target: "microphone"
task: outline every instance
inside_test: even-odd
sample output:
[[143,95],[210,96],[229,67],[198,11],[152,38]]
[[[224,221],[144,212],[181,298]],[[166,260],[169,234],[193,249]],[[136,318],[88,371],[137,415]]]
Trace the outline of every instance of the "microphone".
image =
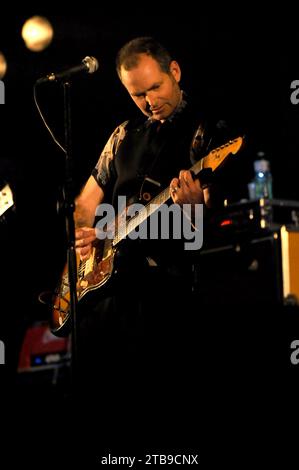
[[98,61],[95,57],[91,56],[86,56],[82,61],[80,65],[75,66],[64,71],[56,73],[52,73],[44,77],[39,78],[36,82],[36,84],[40,84],[50,82],[63,80],[68,79],[72,76],[83,72],[91,74],[97,71],[99,67]]

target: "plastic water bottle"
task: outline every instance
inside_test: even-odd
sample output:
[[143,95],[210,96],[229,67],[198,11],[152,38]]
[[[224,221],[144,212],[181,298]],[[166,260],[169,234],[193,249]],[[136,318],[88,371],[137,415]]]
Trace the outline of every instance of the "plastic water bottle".
[[263,198],[272,199],[273,195],[272,184],[272,175],[270,169],[270,164],[268,160],[264,159],[264,152],[258,152],[257,156],[261,158],[254,161],[254,167],[255,175],[253,180],[251,183],[251,191],[250,198],[254,198],[256,199]]

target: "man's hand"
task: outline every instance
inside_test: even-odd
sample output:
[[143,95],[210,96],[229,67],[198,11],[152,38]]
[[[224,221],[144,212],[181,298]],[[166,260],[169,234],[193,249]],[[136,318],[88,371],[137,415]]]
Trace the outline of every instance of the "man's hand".
[[190,171],[188,170],[181,170],[178,178],[173,179],[170,184],[170,192],[173,202],[180,205],[187,204],[191,204],[204,203],[205,200],[204,193],[207,190],[202,190],[199,179],[194,180]]
[[81,227],[76,229],[75,234],[75,238],[76,242],[75,243],[76,251],[80,256],[80,260],[84,260],[88,259],[91,253],[92,247],[92,243],[95,239],[96,237],[95,230],[94,228],[86,227]]

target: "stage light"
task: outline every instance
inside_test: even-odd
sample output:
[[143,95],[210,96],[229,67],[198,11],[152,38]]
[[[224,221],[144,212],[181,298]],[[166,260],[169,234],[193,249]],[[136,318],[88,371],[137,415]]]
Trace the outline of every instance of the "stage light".
[[22,37],[24,41],[27,48],[35,52],[39,52],[43,50],[48,47],[51,42],[53,38],[53,28],[51,24],[45,17],[37,16],[33,16],[24,23],[22,30]]
[[4,54],[0,52],[0,79],[2,79],[6,73],[7,67],[7,63]]

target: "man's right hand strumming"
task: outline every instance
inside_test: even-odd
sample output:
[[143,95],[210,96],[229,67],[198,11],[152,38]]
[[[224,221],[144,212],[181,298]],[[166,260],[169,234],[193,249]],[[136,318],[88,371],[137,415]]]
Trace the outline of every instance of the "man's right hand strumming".
[[92,246],[92,242],[94,241],[96,237],[95,230],[94,228],[86,227],[81,227],[76,229],[75,234],[75,238],[76,242],[75,243],[76,251],[80,256],[80,260],[84,260],[88,259],[91,254]]

